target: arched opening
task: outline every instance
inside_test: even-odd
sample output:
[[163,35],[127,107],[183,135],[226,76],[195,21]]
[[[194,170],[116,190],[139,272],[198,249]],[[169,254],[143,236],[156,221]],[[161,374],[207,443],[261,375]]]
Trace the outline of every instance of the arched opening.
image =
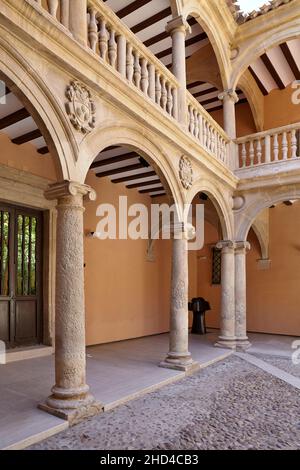
[[[170,206],[173,202],[172,192],[158,164],[144,151],[132,145],[121,144],[115,140],[98,153],[87,174],[85,183],[94,188],[97,194],[97,201],[86,203],[84,221],[86,323],[87,345],[96,345],[169,332],[169,318],[171,271],[171,240],[156,239],[153,255],[149,257],[149,248],[152,240],[149,236],[151,216],[151,205],[164,203]],[[108,226],[99,225],[105,218],[110,208],[117,217],[116,231],[112,230],[111,235],[103,238],[104,231],[108,231]],[[144,211],[145,216],[140,222],[136,236],[131,231],[133,221]],[[101,211],[101,203],[106,206]]]
[[[253,221],[250,229],[247,229],[247,239],[252,247],[247,255],[247,329],[250,334],[250,342],[252,333],[263,333],[281,335],[300,336],[299,319],[299,285],[300,281],[299,260],[299,253],[300,247],[298,242],[300,205],[299,199],[284,199],[270,200],[270,205],[258,213]],[[262,238],[253,228],[253,224],[263,215],[264,221],[261,232]],[[260,239],[264,239],[263,246]]]
[[[210,308],[205,315],[206,336],[202,337],[212,345],[216,342],[220,325],[221,299],[221,251],[217,247],[217,243],[221,240],[226,240],[230,238],[230,229],[222,208],[219,203],[214,194],[204,190],[197,193],[192,200],[193,207],[201,203],[204,207],[204,234],[203,245],[200,249],[189,252],[189,300],[200,297],[209,303]],[[194,333],[194,314],[190,312],[190,325]],[[198,334],[205,333],[205,328],[196,329]]]

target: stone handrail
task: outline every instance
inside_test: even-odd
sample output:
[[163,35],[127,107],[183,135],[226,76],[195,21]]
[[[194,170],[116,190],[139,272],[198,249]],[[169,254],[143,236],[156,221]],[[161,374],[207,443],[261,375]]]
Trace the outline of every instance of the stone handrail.
[[295,159],[300,157],[300,123],[296,123],[294,124],[265,131],[239,138],[235,141],[238,146],[238,153],[239,157],[238,162],[238,168],[245,168],[281,161]]
[[171,116],[177,119],[177,99],[179,84],[177,80],[174,76],[136,36],[125,24],[120,21],[116,14],[101,1],[97,0],[88,0],[88,43],[93,52],[97,54],[102,60],[120,73],[128,82],[134,86]]
[[218,159],[228,166],[230,165],[229,158],[229,139],[226,133],[194,97],[187,91],[187,102],[188,124],[188,131],[199,141],[201,146],[214,155]]

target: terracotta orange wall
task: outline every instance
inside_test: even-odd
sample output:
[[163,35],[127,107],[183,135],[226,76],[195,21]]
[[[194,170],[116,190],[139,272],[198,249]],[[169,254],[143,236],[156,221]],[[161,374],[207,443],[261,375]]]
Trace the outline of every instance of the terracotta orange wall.
[[263,271],[258,270],[257,261],[260,257],[258,243],[253,232],[249,233],[249,240],[252,245],[252,249],[247,256],[247,308],[248,330],[254,331],[285,334],[290,335],[300,335],[300,245],[299,241],[300,225],[300,201],[291,207],[281,204],[270,210],[270,249],[271,269]]
[[0,133],[0,146],[1,150],[0,155],[0,163],[21,170],[26,171],[35,175],[56,181],[56,170],[53,159],[50,154],[42,155],[38,153],[33,145],[29,143],[19,146],[12,143],[7,135]]
[[[260,270],[257,261],[261,256],[259,244],[254,231],[250,231],[248,239],[251,245],[251,249],[247,256],[247,331],[300,336],[300,245],[299,241],[300,225],[300,201],[292,206],[281,204],[270,210],[270,252],[271,266],[269,270]],[[202,250],[197,252],[197,295],[206,298],[210,303],[212,310],[206,314],[207,326],[215,328],[219,328],[221,290],[220,286],[211,285],[212,253],[212,246],[219,238],[217,229],[206,221],[205,226],[205,245]]]
[[[236,115],[237,137],[251,134],[256,132],[255,124],[253,118],[251,109],[248,103],[236,104]],[[222,128],[223,126],[223,110],[219,110],[211,113],[211,116],[219,123]]]
[[[154,247],[155,261],[150,263],[146,258],[147,246],[147,240],[101,240],[85,237],[84,241],[85,255],[85,291],[86,313],[86,327],[87,345],[96,344],[160,333],[168,331],[169,327],[169,309],[171,266],[171,243],[167,240],[157,240]],[[148,195],[143,195],[134,190],[127,190],[124,185],[111,183],[107,178],[100,179],[90,172],[85,182],[97,190],[97,201],[87,203],[84,218],[85,231],[95,231],[98,220],[96,213],[97,206],[102,202],[113,204],[117,206],[119,195],[128,196],[128,205],[135,203],[142,203],[150,206],[151,200]]]
[[300,121],[300,104],[297,105],[292,103],[292,94],[295,90],[290,86],[282,90],[274,90],[268,95],[264,99],[264,105],[265,109],[264,116],[264,125],[265,129],[275,128],[294,123]]

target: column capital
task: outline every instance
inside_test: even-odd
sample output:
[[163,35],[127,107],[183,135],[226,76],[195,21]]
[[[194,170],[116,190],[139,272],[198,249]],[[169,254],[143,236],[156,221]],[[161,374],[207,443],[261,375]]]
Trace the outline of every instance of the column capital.
[[239,98],[236,92],[232,89],[227,89],[229,90],[225,90],[218,95],[218,99],[222,101],[227,98],[228,100],[228,98],[234,102],[235,103],[237,103],[239,100]]
[[163,227],[163,231],[170,233],[175,239],[183,239],[190,240],[194,238],[195,236],[195,228],[192,224],[188,223],[180,222],[175,222],[168,225],[167,225]]
[[220,249],[225,252],[225,251],[229,252],[234,250],[235,248],[235,242],[231,240],[221,240],[216,244],[216,248],[219,249]]
[[181,31],[185,33],[189,33],[191,32],[191,28],[187,21],[182,18],[184,17],[180,16],[177,16],[168,22],[166,26],[166,32],[170,34],[171,35],[177,31]]
[[250,250],[251,247],[249,242],[247,241],[237,241],[236,240],[235,245],[236,254],[243,253],[245,253]]
[[44,192],[46,199],[50,200],[63,198],[69,196],[81,196],[90,200],[96,200],[96,192],[88,185],[72,181],[65,180],[60,182],[54,183],[49,185],[48,189]]

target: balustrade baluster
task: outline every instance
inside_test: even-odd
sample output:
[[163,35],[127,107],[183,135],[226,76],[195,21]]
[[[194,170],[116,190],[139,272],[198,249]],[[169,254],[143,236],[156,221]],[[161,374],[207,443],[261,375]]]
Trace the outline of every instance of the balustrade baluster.
[[271,159],[271,139],[270,135],[266,135],[265,138],[265,163],[270,163]]
[[282,137],[282,152],[283,160],[286,160],[288,157],[288,148],[287,133],[285,132],[283,132]]
[[124,77],[126,78],[126,37],[121,34],[117,36],[117,69],[120,74]]
[[256,145],[257,161],[258,164],[261,164],[262,162],[262,148],[261,141],[262,140],[258,139]]
[[199,128],[198,113],[196,109],[194,109],[194,124],[195,122],[194,135],[197,140],[199,136]]
[[141,89],[143,93],[147,95],[148,94],[149,82],[148,63],[147,59],[143,57],[141,60]]
[[57,17],[57,13],[59,2],[59,0],[47,0],[48,10],[50,14],[51,15],[56,18]]
[[69,29],[69,0],[61,0],[60,5],[60,21],[62,25]]
[[172,87],[171,83],[168,82],[167,85],[167,111],[169,115],[172,115],[173,103]]
[[100,57],[104,60],[106,60],[107,51],[108,47],[108,35],[106,27],[106,22],[105,20],[101,18],[99,24],[100,22],[99,39],[99,43]]
[[211,127],[211,152],[214,153],[215,151],[215,129],[214,131],[213,127]]
[[109,34],[108,49],[108,57],[110,65],[114,68],[116,68],[117,52],[117,46],[115,36],[115,32],[113,28],[111,26]]
[[203,119],[201,114],[199,114],[199,139],[201,144],[203,144]]
[[134,76],[133,74],[134,82],[135,86],[139,89],[140,89],[141,75],[140,56],[139,52],[136,49],[134,52]]
[[178,98],[177,88],[175,87],[174,86],[172,94],[173,96],[173,110],[172,114],[175,120],[176,119],[177,121],[178,117],[178,103],[177,96]]
[[189,113],[190,127],[190,132],[193,136],[194,134],[195,123],[194,118],[194,114],[192,104],[189,109]]
[[250,143],[249,150],[250,166],[253,166],[254,164],[254,156],[255,158],[254,145],[253,140],[251,140]]
[[133,57],[133,49],[130,43],[127,43],[126,65],[126,76],[130,83],[132,83],[133,79],[133,75],[134,71],[133,66],[134,62]]
[[96,10],[93,8],[89,8],[89,17],[88,32],[88,36],[90,47],[94,53],[95,51],[96,53],[96,48],[98,37],[98,29],[96,17]]
[[161,99],[161,87],[160,74],[157,70],[156,72],[155,89],[155,100],[158,105],[160,105]]
[[242,157],[242,168],[245,168],[246,167],[247,155],[246,145],[244,141],[242,144],[241,159]]
[[161,97],[161,106],[164,111],[166,111],[167,97],[166,80],[166,79],[163,75],[162,80]]
[[150,98],[154,101],[155,101],[155,67],[153,64],[149,64],[148,70],[149,72],[149,84],[148,93]]
[[204,118],[203,123],[203,145],[206,149],[207,147],[207,122]]
[[275,135],[274,133],[273,140],[273,147],[274,161],[278,161],[279,149],[278,136],[277,132]]
[[297,156],[297,144],[296,131],[295,129],[291,131],[291,158],[296,158]]

